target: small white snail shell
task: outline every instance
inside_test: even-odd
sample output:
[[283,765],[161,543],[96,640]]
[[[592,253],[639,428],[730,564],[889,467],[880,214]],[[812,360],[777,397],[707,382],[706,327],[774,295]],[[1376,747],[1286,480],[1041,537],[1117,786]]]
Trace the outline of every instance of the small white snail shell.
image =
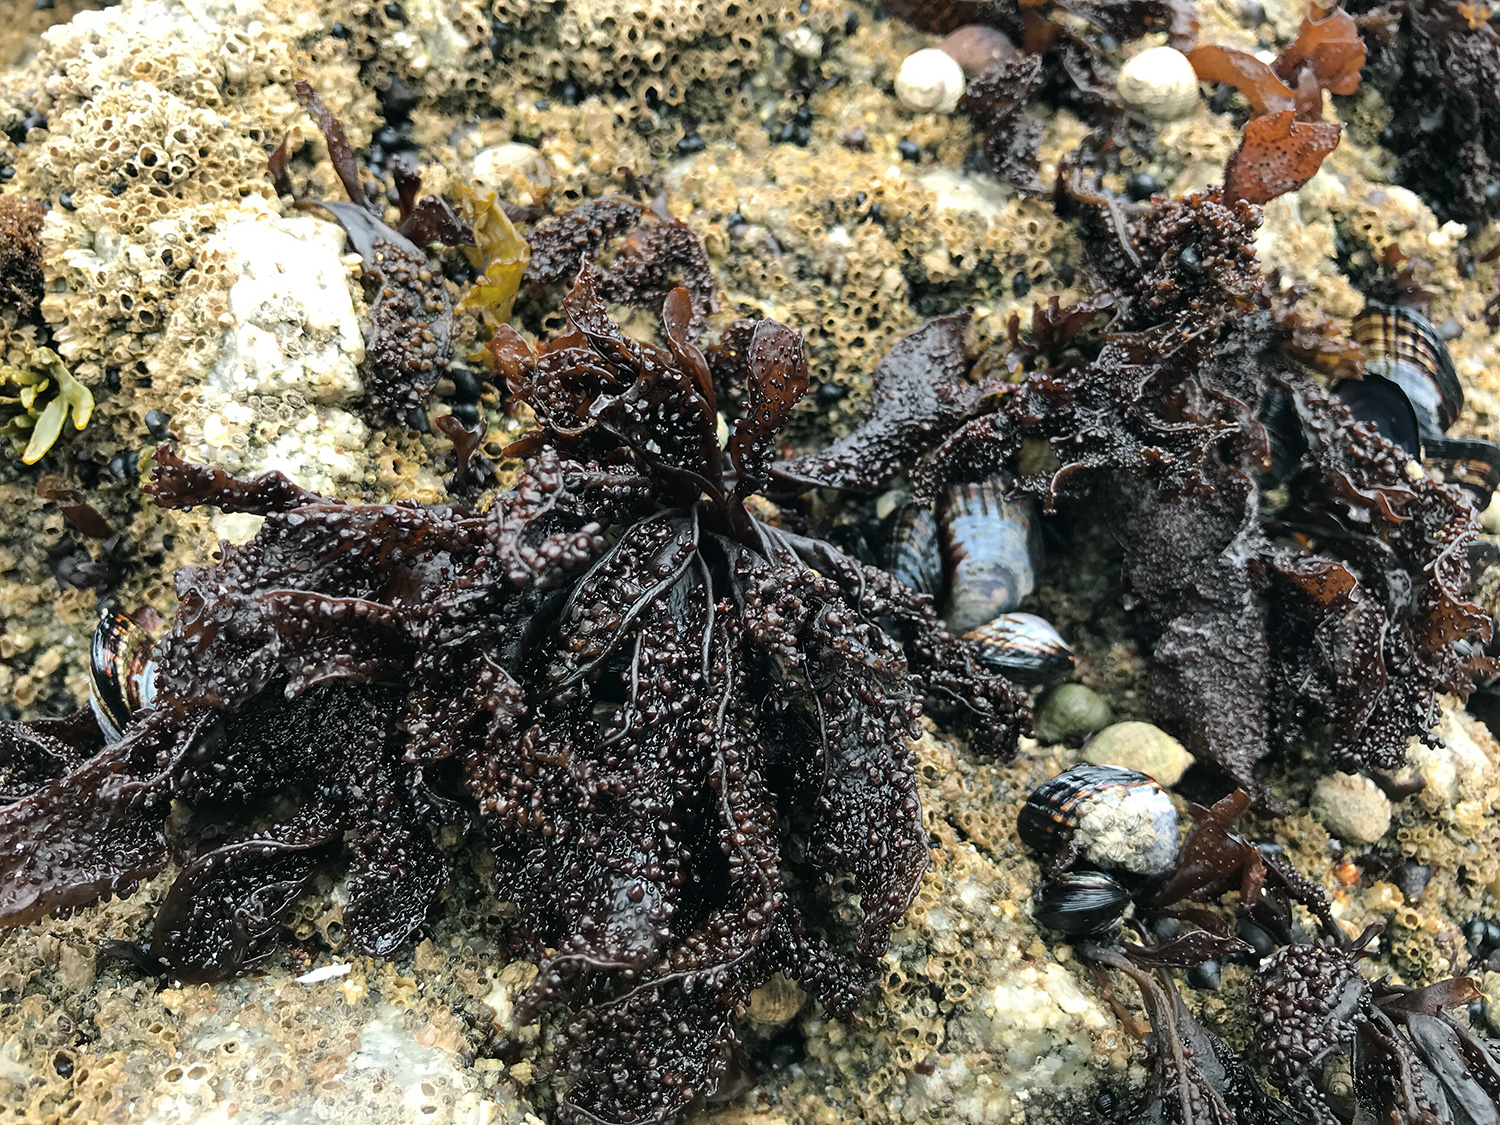
[[905,59],[895,79],[895,91],[902,104],[915,112],[933,112],[948,114],[955,110],[965,88],[964,73],[959,63],[943,51],[936,48],[928,48],[917,51]]
[[1146,50],[1128,60],[1121,68],[1117,84],[1118,93],[1126,105],[1157,121],[1170,121],[1193,115],[1199,100],[1198,79],[1186,55],[1170,47],[1158,47]]

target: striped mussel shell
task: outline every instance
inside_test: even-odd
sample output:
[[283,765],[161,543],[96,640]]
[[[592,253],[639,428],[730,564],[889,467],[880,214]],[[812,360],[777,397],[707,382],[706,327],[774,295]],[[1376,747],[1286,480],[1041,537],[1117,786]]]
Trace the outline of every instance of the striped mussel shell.
[[1066,677],[1075,668],[1075,659],[1067,643],[1049,622],[1034,614],[1014,612],[1004,614],[965,634],[964,638],[976,646],[976,656],[980,663],[1012,680],[1027,684],[1051,683]]
[[1475,493],[1480,507],[1487,506],[1495,488],[1500,484],[1500,447],[1487,440],[1445,436],[1463,408],[1464,396],[1449,350],[1429,321],[1412,309],[1371,303],[1355,320],[1352,332],[1366,359],[1366,376],[1337,383],[1336,394],[1358,420],[1370,423],[1382,434],[1429,468]]
[[[1449,350],[1428,320],[1410,308],[1371,303],[1353,322],[1353,336],[1366,358],[1366,378],[1386,379],[1400,387],[1411,404],[1422,438],[1439,438],[1454,424],[1463,406],[1464,396]],[[1351,382],[1340,384],[1341,398]]]
[[891,513],[887,520],[881,559],[882,567],[891,575],[917,591],[941,599],[945,585],[938,524],[931,507],[907,502]]
[[1146,876],[1162,875],[1172,868],[1177,852],[1178,836],[1177,813],[1168,794],[1149,776],[1114,766],[1079,765],[1041,784],[1028,797],[1018,814],[1018,834],[1024,843],[1042,856],[1054,855],[1073,843],[1087,861],[1101,868]]
[[945,616],[950,630],[961,635],[1018,608],[1022,600],[1034,590],[1040,561],[1040,538],[1036,505],[1030,498],[1006,499],[1004,481],[996,480],[951,486],[943,500],[938,519],[949,584]]
[[155,696],[156,661],[153,656],[153,641],[144,629],[127,615],[117,610],[104,610],[101,615],[92,640],[90,668],[90,704],[107,742],[118,742],[134,714],[151,706]]
[[1080,870],[1045,876],[1034,891],[1033,916],[1041,926],[1072,936],[1088,936],[1107,932],[1119,925],[1131,900],[1127,889],[1108,874],[1101,871]]

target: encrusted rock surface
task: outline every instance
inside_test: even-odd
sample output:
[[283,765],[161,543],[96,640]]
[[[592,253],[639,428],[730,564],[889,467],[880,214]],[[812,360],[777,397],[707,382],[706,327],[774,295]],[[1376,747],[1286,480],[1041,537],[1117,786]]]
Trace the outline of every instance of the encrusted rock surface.
[[[43,314],[60,353],[99,403],[87,431],[67,434],[34,472],[0,449],[0,715],[65,713],[87,696],[85,667],[97,593],[56,579],[59,557],[104,560],[35,489],[42,470],[76,477],[130,547],[114,599],[171,614],[171,572],[253,532],[252,519],[157,510],[138,491],[151,411],[163,411],[185,454],[240,474],[278,467],[306,487],[353,499],[444,501],[448,443],[437,435],[370,428],[355,409],[366,309],[358,263],[334,223],[277,198],[266,171],[267,150],[284,135],[317,155],[313,196],[337,197],[334,175],[290,85],[307,78],[365,151],[385,124],[381,100],[398,80],[417,100],[404,133],[432,191],[476,180],[517,206],[649,190],[703,237],[726,298],[720,316],[770,315],[805,332],[815,387],[800,422],[810,432],[844,428],[864,403],[870,368],[894,338],[931,316],[973,306],[976,331],[993,339],[1048,296],[1079,299],[1077,235],[1050,204],[964,168],[974,138],[965,117],[902,109],[894,85],[902,59],[937,42],[861,2],[749,3],[478,0],[124,0],[113,8],[63,0],[0,31],[0,165],[15,171],[0,189],[45,202]],[[298,951],[225,986],[166,986],[94,953],[101,939],[136,940],[166,883],[71,917],[0,933],[0,1120],[533,1122],[545,1117],[553,1097],[540,1033],[515,1026],[511,1003],[536,971],[509,948],[508,911],[479,873],[452,892],[422,943],[386,963],[341,954],[340,887],[320,885],[293,925]],[[695,1119],[796,1123],[1081,1121],[1094,1111],[1096,1092],[1140,1080],[1135,1044],[1068,946],[1038,933],[1029,916],[1038,867],[1015,838],[1015,810],[1032,786],[1085,758],[1080,750],[1027,743],[1017,764],[991,765],[933,727],[918,746],[932,866],[883,963],[886,987],[854,1026],[828,1021],[790,985],[758,994],[746,1020],[747,1052],[723,1100],[695,1111]],[[1463,923],[1500,916],[1500,751],[1484,726],[1448,701],[1430,745],[1413,742],[1408,770],[1426,783],[1377,833],[1311,813],[1316,764],[1296,760],[1271,778],[1293,813],[1253,827],[1328,892],[1348,933],[1380,920],[1392,937],[1370,969],[1419,985],[1467,968]],[[1494,286],[1473,258],[1500,242],[1500,231],[1441,225],[1418,196],[1387,183],[1380,98],[1367,91],[1352,99],[1347,139],[1302,191],[1269,203],[1258,243],[1262,264],[1319,310],[1347,321],[1362,305],[1349,271],[1371,271],[1393,244],[1412,257],[1415,280],[1433,293],[1432,319],[1459,326],[1450,344],[1469,399],[1460,430],[1492,437],[1500,431],[1500,361],[1480,313]],[[1044,576],[1036,603],[1076,645],[1082,682],[1108,699],[1119,719],[1150,720],[1141,659],[1089,615],[1103,581],[1086,554]],[[1176,194],[1218,182],[1239,130],[1205,100],[1120,161]],[[1227,4],[1201,4],[1204,39],[1248,49],[1295,36],[1301,8],[1268,3],[1259,27],[1242,27]],[[1364,887],[1346,881],[1350,844],[1375,839],[1433,873],[1418,901],[1383,877]],[[1241,1033],[1246,968],[1226,965],[1222,990],[1193,998],[1203,1015]],[[1047,185],[1086,130],[1068,111],[1045,120],[1039,177]],[[0,361],[20,355],[37,331],[0,322]],[[556,326],[556,310],[521,303],[522,327]],[[491,454],[512,422],[490,395]],[[1500,1010],[1500,973],[1483,978],[1488,1012]],[[1124,47],[1115,61],[1161,42],[1160,34]]]

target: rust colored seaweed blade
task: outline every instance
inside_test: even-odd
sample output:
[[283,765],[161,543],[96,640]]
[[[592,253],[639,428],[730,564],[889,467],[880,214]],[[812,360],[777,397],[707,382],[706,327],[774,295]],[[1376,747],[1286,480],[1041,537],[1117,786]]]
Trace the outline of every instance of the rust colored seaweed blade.
[[1199,80],[1224,83],[1233,86],[1244,94],[1257,115],[1280,113],[1294,108],[1295,94],[1269,66],[1249,53],[1215,45],[1204,45],[1193,48],[1187,56]]
[[1226,167],[1225,191],[1228,196],[1254,203],[1263,203],[1299,188],[1316,174],[1322,162],[1338,145],[1342,131],[1340,124],[1297,121],[1292,109],[1254,118],[1246,125],[1241,145]]

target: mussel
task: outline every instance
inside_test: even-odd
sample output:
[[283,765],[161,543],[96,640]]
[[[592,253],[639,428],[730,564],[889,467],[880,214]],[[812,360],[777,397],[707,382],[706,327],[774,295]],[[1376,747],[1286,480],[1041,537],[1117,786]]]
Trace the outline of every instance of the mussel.
[[1486,506],[1500,479],[1500,447],[1486,440],[1449,438],[1445,434],[1457,419],[1464,403],[1463,390],[1447,346],[1427,319],[1409,308],[1372,303],[1353,321],[1353,336],[1367,359],[1364,378],[1341,380],[1334,391],[1358,420],[1373,424],[1378,431],[1420,461],[1475,493],[1480,507]]
[[1176,811],[1169,796],[1152,778],[1140,773],[1111,766],[1079,765],[1043,783],[1030,794],[1018,814],[1018,833],[1023,842],[1040,855],[1051,856],[1074,844],[1083,858],[1098,867],[1146,876],[1162,875],[1172,868],[1177,853],[1178,827]]
[[946,587],[937,521],[930,507],[907,502],[890,514],[881,559],[882,567],[891,575],[917,591],[931,595],[935,601],[941,601]]
[[1065,678],[1074,669],[1075,661],[1071,649],[1053,626],[1044,619],[1034,614],[1015,612],[1003,614],[963,635],[976,644],[978,661],[1015,681],[1027,684],[1046,684]]
[[90,704],[107,742],[117,742],[134,714],[149,707],[154,702],[156,669],[152,638],[136,621],[118,610],[107,609],[102,612],[92,640],[90,668]]
[[1036,921],[1043,926],[1072,936],[1088,936],[1107,932],[1119,925],[1131,900],[1129,891],[1104,871],[1067,871],[1045,877],[1034,891],[1033,913]]
[[939,526],[948,579],[945,616],[952,631],[961,635],[1019,607],[1023,599],[1034,590],[1040,557],[1040,537],[1035,503],[1028,498],[1007,499],[1001,480],[951,486],[939,512]]

